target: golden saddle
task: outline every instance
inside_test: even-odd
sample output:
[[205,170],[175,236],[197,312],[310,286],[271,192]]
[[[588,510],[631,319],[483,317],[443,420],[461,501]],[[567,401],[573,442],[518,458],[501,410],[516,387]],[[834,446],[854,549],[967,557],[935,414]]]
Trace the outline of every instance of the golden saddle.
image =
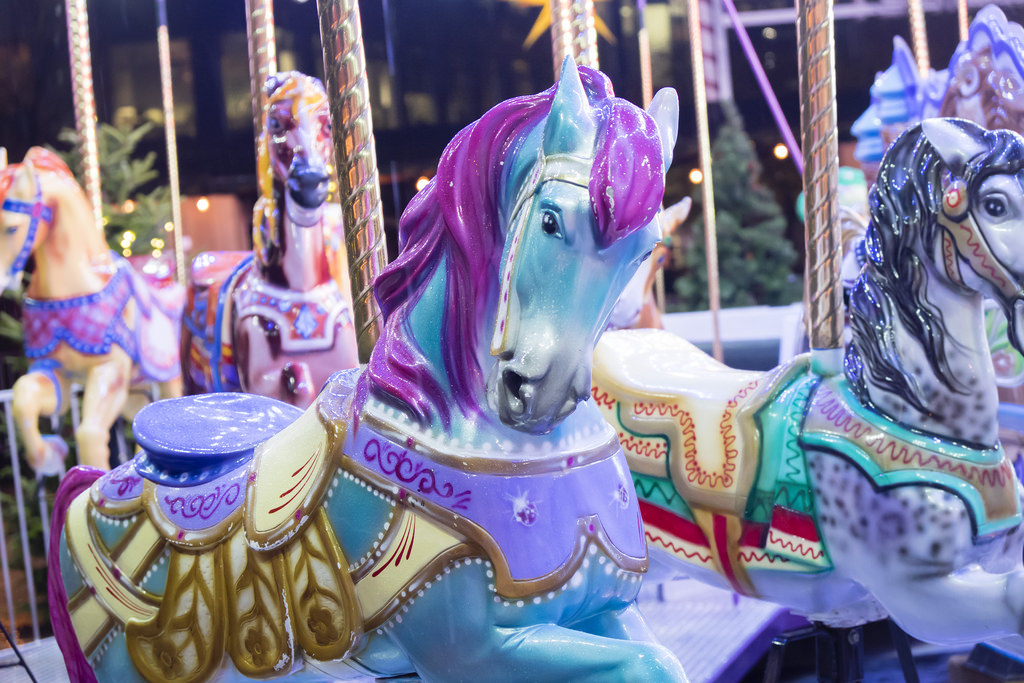
[[678,336],[661,330],[629,330],[605,334],[595,349],[592,396],[617,432],[632,472],[670,480],[691,507],[742,517],[757,470],[760,434],[753,416],[803,367],[799,362],[765,373],[736,370],[723,365]]

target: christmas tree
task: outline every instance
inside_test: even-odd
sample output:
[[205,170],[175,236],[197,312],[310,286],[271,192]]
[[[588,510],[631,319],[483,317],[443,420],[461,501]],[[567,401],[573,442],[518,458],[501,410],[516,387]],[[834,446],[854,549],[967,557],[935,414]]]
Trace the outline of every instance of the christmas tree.
[[[153,122],[147,122],[138,127],[118,126],[102,123],[97,130],[101,190],[103,205],[104,228],[108,244],[125,255],[149,253],[163,248],[166,234],[165,229],[171,216],[168,186],[158,186],[148,191],[141,189],[159,176],[153,166],[157,155],[152,151],[136,159],[136,146],[154,127]],[[70,151],[55,150],[74,172],[79,183],[84,189],[83,167],[78,150],[78,138],[75,129],[64,128],[58,138],[72,147]]]
[[[734,103],[726,102],[722,106],[725,119],[712,145],[712,170],[716,216],[721,303],[725,307],[786,304],[801,299],[803,285],[792,270],[799,254],[785,236],[787,225],[786,219],[771,190],[761,183],[762,168]],[[696,218],[681,228],[677,237],[683,244],[683,266],[675,278],[674,287],[682,310],[704,310],[709,306],[702,211],[695,207],[692,213]],[[700,192],[695,192],[695,205],[701,202]]]

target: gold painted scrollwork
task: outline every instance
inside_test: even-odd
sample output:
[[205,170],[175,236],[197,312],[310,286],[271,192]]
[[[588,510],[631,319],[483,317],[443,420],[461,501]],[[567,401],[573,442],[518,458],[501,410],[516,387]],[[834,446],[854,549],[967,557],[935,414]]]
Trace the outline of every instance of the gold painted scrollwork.
[[224,550],[224,570],[227,588],[228,651],[234,664],[244,676],[260,677],[289,669],[295,660],[294,645],[286,624],[288,617],[283,594],[271,559],[250,549],[239,530],[226,542]]
[[221,663],[223,657],[225,632],[222,607],[225,596],[221,546],[208,552],[194,554],[172,550],[169,561],[167,590],[156,617],[146,622],[129,620],[125,626],[129,656],[144,679],[152,682],[172,680],[183,683],[198,683],[209,678]]
[[288,599],[296,641],[308,655],[317,660],[339,660],[350,652],[359,641],[362,631],[361,620],[352,581],[347,570],[347,561],[327,521],[325,512],[320,508],[304,533],[290,544],[274,561],[283,575],[281,583],[288,587]]

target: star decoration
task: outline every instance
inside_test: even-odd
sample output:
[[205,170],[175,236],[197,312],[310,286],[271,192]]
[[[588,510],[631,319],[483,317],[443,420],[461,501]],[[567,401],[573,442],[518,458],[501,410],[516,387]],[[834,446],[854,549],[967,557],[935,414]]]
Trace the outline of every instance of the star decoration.
[[[541,11],[523,44],[523,49],[530,49],[541,36],[550,28],[552,19],[549,0],[505,0],[520,7],[541,7]],[[614,35],[600,17],[595,13],[595,29],[605,40],[614,45],[617,41]],[[608,0],[594,0],[595,5]]]

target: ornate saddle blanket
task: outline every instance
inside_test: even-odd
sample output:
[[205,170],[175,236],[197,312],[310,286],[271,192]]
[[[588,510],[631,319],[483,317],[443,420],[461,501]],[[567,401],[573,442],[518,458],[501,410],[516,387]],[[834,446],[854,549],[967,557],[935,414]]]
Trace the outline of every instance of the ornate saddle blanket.
[[[177,285],[154,289],[123,257],[113,255],[115,271],[101,291],[92,294],[65,299],[45,300],[25,298],[23,311],[26,357],[41,358],[52,354],[62,342],[80,353],[92,355],[106,355],[115,343],[129,355],[137,369],[136,381],[168,381],[180,375],[178,344],[179,334],[178,324],[184,305],[184,290]],[[135,305],[135,326],[125,319],[125,309],[132,301]]]
[[281,349],[287,353],[300,353],[314,351],[326,351],[334,348],[337,324],[352,325],[352,313],[335,280],[329,280],[308,291],[287,290],[271,284],[260,278],[254,268],[250,268],[241,279],[235,294],[235,315],[239,320],[252,316],[258,316],[273,322],[279,328]]
[[231,327],[230,309],[225,307],[231,298],[231,294],[241,277],[252,264],[252,252],[233,251],[204,253],[193,259],[186,312],[183,323],[191,334],[187,371],[193,384],[209,391],[242,391],[234,361]]
[[[647,561],[638,506],[621,451],[607,427],[578,436],[582,446],[576,456],[547,458],[532,471],[522,461],[509,462],[502,471],[454,466],[466,455],[445,455],[431,435],[415,433],[400,439],[372,409],[361,412],[358,429],[349,430],[356,370],[335,374],[313,406],[285,428],[280,426],[299,411],[270,399],[232,393],[183,398],[173,420],[140,414],[135,427],[145,452],[103,477],[70,505],[64,536],[81,585],[69,587],[69,608],[83,652],[97,662],[110,639],[123,628],[131,661],[147,680],[206,681],[215,674],[226,652],[244,676],[261,677],[295,667],[299,655],[324,662],[342,659],[361,647],[365,634],[399,616],[421,591],[460,563],[485,564],[493,578],[492,591],[507,600],[536,596],[566,584],[592,548],[603,548],[611,569],[637,579]],[[257,429],[257,438],[231,427],[241,421]]]
[[680,559],[711,569],[726,577],[738,593],[754,594],[745,571],[753,567],[806,572],[828,571],[832,566],[815,519],[814,494],[807,472],[805,448],[828,450],[852,459],[879,488],[910,483],[937,486],[957,493],[965,502],[980,535],[1020,523],[1013,470],[1001,451],[973,451],[915,435],[863,409],[849,394],[841,377],[821,382],[803,356],[766,374],[733,371],[716,363],[690,344],[668,332],[645,330],[605,334],[595,352],[593,397],[620,435],[637,488],[648,542]]

